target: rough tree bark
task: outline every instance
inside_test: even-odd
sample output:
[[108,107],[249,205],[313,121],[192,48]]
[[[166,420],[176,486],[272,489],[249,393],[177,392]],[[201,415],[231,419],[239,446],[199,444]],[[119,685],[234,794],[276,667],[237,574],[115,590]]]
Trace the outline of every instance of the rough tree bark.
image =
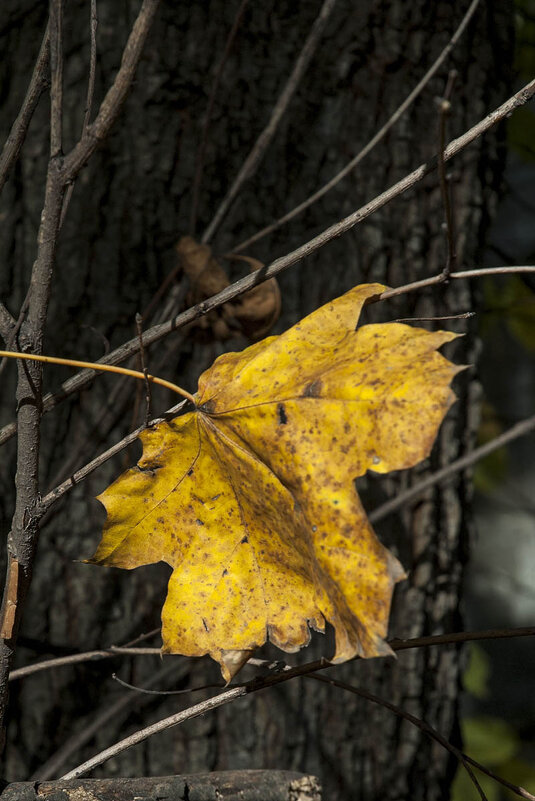
[[[188,230],[196,150],[211,81],[240,3],[193,4],[181,1],[163,3],[145,48],[135,84],[109,140],[78,179],[59,243],[44,352],[89,359],[135,335],[134,314],[143,310],[175,264],[174,243]],[[466,10],[467,2],[338,1],[314,58],[255,177],[248,182],[213,242],[222,254],[310,194],[348,161],[387,119],[445,45]],[[275,767],[320,775],[326,799],[445,799],[454,767],[448,754],[382,709],[305,679],[256,695],[152,740],[105,765],[95,775],[153,775],[227,769]],[[138,454],[135,448],[89,478],[46,516],[23,626],[19,665],[42,656],[124,642],[158,625],[168,569],[160,565],[123,574],[74,563],[94,551],[103,515],[93,497]],[[295,221],[256,245],[249,254],[268,261],[296,246],[386,188],[436,152],[438,123],[435,97],[443,93],[449,67],[458,70],[449,125],[451,137],[459,134],[507,97],[512,35],[512,4],[492,1],[483,4],[449,61],[397,126],[352,176]],[[247,6],[216,97],[201,192],[198,232],[205,228],[261,129],[320,8],[320,3],[266,3]],[[284,307],[278,330],[357,283],[370,280],[397,285],[435,274],[444,264],[443,213],[436,175],[279,278]],[[432,489],[424,499],[376,527],[384,542],[397,552],[411,575],[395,595],[391,634],[406,637],[458,629],[460,584],[469,524],[469,490],[461,476],[453,486]],[[110,681],[109,662],[43,673],[12,685],[5,775],[10,781],[45,775],[40,768],[125,693]],[[44,492],[144,419],[131,387],[101,376],[94,385],[44,418],[41,477]],[[0,296],[16,318],[25,295],[35,250],[49,144],[47,99],[44,95],[34,116],[26,143],[2,195]],[[397,660],[374,660],[337,667],[337,675],[382,695],[435,726],[446,737],[456,738],[459,656],[456,647],[403,652]],[[498,138],[491,132],[452,163],[459,264],[477,266],[502,167]],[[19,109],[47,22],[43,3],[5,1],[0,14],[4,135]],[[460,400],[448,417],[430,462],[408,476],[361,483],[368,506],[460,454],[473,439],[477,400],[472,373],[455,382]],[[83,116],[89,56],[89,3],[67,3],[65,22],[65,138],[68,148],[77,140]],[[242,337],[223,344],[191,329],[167,338],[148,352],[150,369],[193,389],[197,375],[224,349],[244,346]],[[146,720],[162,717],[189,699],[138,697],[101,723],[95,735],[74,753],[50,763],[54,778]],[[113,79],[138,3],[99,0],[97,104]],[[447,314],[476,308],[472,287],[459,281],[373,309],[368,319]],[[186,688],[219,678],[209,662],[177,660],[176,673],[161,682]],[[6,532],[12,511],[13,444],[2,446],[0,510]],[[161,667],[157,658],[141,657],[113,666],[127,679],[143,686]],[[13,419],[12,365],[2,374],[1,421]],[[455,359],[466,363],[475,359],[471,333],[455,346]],[[52,390],[71,372],[55,368],[45,370],[45,389]],[[328,639],[317,636],[303,659],[330,653]],[[156,412],[175,401],[155,392]]]

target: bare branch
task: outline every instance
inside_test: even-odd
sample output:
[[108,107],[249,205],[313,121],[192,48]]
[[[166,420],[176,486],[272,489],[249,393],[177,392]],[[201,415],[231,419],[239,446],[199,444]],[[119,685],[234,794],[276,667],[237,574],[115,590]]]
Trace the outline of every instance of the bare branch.
[[130,88],[141,54],[146,39],[156,13],[160,0],[144,0],[124,49],[121,66],[112,85],[103,100],[95,121],[85,129],[85,133],[77,144],[64,159],[62,171],[62,179],[67,183],[73,180],[98,146],[107,136],[112,126],[118,117],[123,103]]
[[[32,271],[27,315],[21,326],[20,337],[26,350],[38,357],[41,353],[62,210],[66,188],[96,148],[98,141],[105,137],[116,118],[132,79],[145,39],[158,4],[158,0],[144,0],[123,54],[122,65],[112,86],[105,97],[96,120],[64,161],[61,155],[62,98],[62,20],[63,0],[50,0],[50,55],[52,68],[50,126],[51,134],[51,154],[48,165],[43,210],[38,234],[36,259]],[[17,455],[16,502],[11,531],[8,538],[8,565],[0,619],[0,741],[3,742],[3,725],[8,701],[8,677],[14,654],[25,599],[30,585],[34,558],[39,532],[39,483],[38,479],[40,432],[40,421],[42,413],[42,371],[39,364],[20,362],[17,390],[19,441]]]
[[89,74],[84,117],[82,125],[82,138],[88,128],[91,115],[93,101],[96,72],[96,62],[97,54],[96,35],[98,23],[96,0],[91,0],[90,13],[90,51]]
[[[82,139],[86,133],[90,119],[92,107],[94,91],[96,72],[96,58],[97,54],[96,43],[96,34],[98,22],[96,0],[91,0],[90,13],[90,49],[89,72],[85,109],[81,132]],[[63,205],[60,223],[61,228],[65,219],[74,189],[74,181],[71,181],[68,186]]]
[[49,84],[48,68],[50,51],[49,25],[47,25],[29,86],[20,111],[13,124],[0,156],[0,193],[4,185],[11,167],[16,160],[26,136],[27,131],[35,109],[42,93]]
[[[144,424],[129,434],[119,442],[100,454],[94,459],[83,467],[78,470],[70,477],[52,490],[43,497],[41,503],[42,512],[47,511],[52,504],[77,485],[95,470],[111,458],[120,452],[134,441],[146,427]],[[167,411],[164,417],[158,418],[151,421],[149,425],[155,425],[167,419],[169,415],[178,413],[183,407],[186,401],[182,401]]]
[[[393,651],[397,652],[416,648],[465,643],[484,640],[507,639],[527,636],[531,637],[535,636],[535,627],[528,627],[484,630],[468,632],[458,632],[404,639],[395,638],[387,641]],[[21,679],[42,671],[90,661],[97,661],[122,656],[130,656],[161,655],[161,648],[135,647],[131,643],[124,646],[112,646],[106,649],[89,651],[45,660],[13,670],[10,674],[9,680],[13,681]],[[249,659],[248,664],[259,666],[266,666],[265,660]],[[174,655],[166,654],[165,659]],[[284,663],[275,663],[280,666]]]
[[204,233],[202,239],[203,244],[209,242],[225,217],[243,185],[256,171],[301,80],[313,56],[319,42],[328,19],[336,3],[336,0],[324,0],[321,10],[313,25],[291,73],[273,109],[269,122],[260,135],[241,168],[237,176],[218,209],[212,221]]
[[50,34],[51,95],[50,136],[50,154],[51,158],[59,157],[62,153],[63,105],[63,39],[62,35],[63,15],[63,0],[50,0],[50,14],[49,18]]
[[[443,155],[444,151],[446,132],[446,125],[447,119],[451,111],[451,104],[448,98],[448,91],[446,91],[444,98],[440,99],[439,108],[439,135],[438,164],[439,180],[443,205],[445,214],[445,222],[447,250],[447,256],[444,271],[445,276],[447,278],[456,265],[456,251],[454,227],[452,205],[450,195],[450,189],[446,173]],[[448,85],[451,86],[453,82],[450,78]]]
[[233,248],[233,252],[240,252],[296,217],[339,184],[341,180],[358,166],[368,154],[386,135],[412,104],[442,65],[453,49],[462,35],[481,0],[472,0],[471,4],[457,29],[449,42],[436,60],[417,85],[386,123],[372,138],[356,156],[326,184],[300,204],[283,216]]
[[489,442],[477,448],[427,477],[380,506],[368,515],[370,522],[374,523],[382,519],[411,501],[425,493],[429,488],[452,478],[459,472],[474,464],[481,459],[510,442],[535,430],[535,415],[518,423]]
[[[130,693],[124,693],[116,700],[102,703],[101,707],[88,723],[70,736],[67,740],[33,775],[32,779],[38,781],[46,781],[54,778],[68,759],[77,752],[100,732],[104,729],[108,721],[116,721],[118,716],[134,703],[139,704],[147,703],[150,699],[142,699]],[[178,666],[174,663],[164,665],[147,680],[147,685],[150,686],[172,675],[176,681],[184,679],[190,668],[188,663]]]
[[11,671],[9,677],[9,681],[15,681],[45,670],[77,664],[83,663],[89,661],[98,661],[122,656],[161,655],[161,649],[156,647],[127,647],[113,646],[108,649],[89,651],[45,660]]
[[231,51],[234,40],[242,19],[248,0],[241,0],[240,4],[226,42],[224,50],[216,69],[214,80],[211,88],[201,136],[201,141],[196,156],[196,162],[192,193],[190,220],[190,232],[191,236],[195,235],[200,190],[209,128],[212,116],[213,109],[224,67]]
[[[14,656],[17,638],[25,601],[31,581],[33,565],[39,532],[39,517],[36,513],[39,501],[39,477],[40,421],[42,413],[42,369],[36,362],[29,365],[19,362],[16,397],[19,438],[17,450],[17,466],[15,478],[16,496],[15,509],[7,544],[8,558],[0,621],[0,739],[3,742],[4,723],[8,699],[8,675]],[[41,352],[46,320],[64,189],[58,178],[58,166],[59,156],[49,158],[44,201],[37,241],[37,254],[32,270],[27,314],[21,325],[20,337],[24,347],[36,354]],[[50,127],[55,130],[56,147],[58,122],[61,118],[61,103],[54,95],[61,83],[57,71],[51,85]],[[57,19],[51,30],[51,39],[61,37],[61,20]],[[51,16],[55,13],[61,17],[61,0],[54,7],[54,0],[51,4]],[[56,53],[61,53],[61,44],[56,41],[54,48]]]
[[371,693],[344,682],[317,674],[309,673],[307,677],[341,688],[387,709],[403,719],[408,721],[434,740],[455,756],[464,766],[472,780],[475,784],[482,799],[486,798],[469,766],[473,766],[510,790],[519,796],[530,801],[535,801],[535,796],[523,788],[513,784],[502,778],[455,747],[426,722],[395,705]]
[[448,644],[456,644],[484,640],[505,639],[528,636],[530,637],[535,636],[535,626],[531,627],[527,627],[502,629],[495,629],[467,632],[459,632],[436,635],[425,636],[408,639],[401,639],[395,638],[387,642],[394,652],[421,647],[425,647]]
[[[531,265],[524,266],[505,266],[494,268],[484,268],[454,272],[449,275],[448,279],[465,279],[478,278],[487,276],[530,273],[535,273],[535,266]],[[405,294],[434,286],[442,283],[446,280],[446,276],[442,273],[434,276],[402,286],[386,290],[375,298],[369,300],[370,303],[385,300]],[[1,431],[0,433],[0,445],[1,443]]]
[[[320,659],[292,668],[282,666],[282,670],[258,677],[241,685],[229,688],[218,694],[185,710],[170,716],[142,729],[101,752],[60,778],[64,780],[78,778],[104,762],[153,735],[224,705],[246,695],[287,681],[299,676],[305,676],[330,667],[336,667],[324,659]],[[431,645],[445,643],[444,637],[450,637],[452,642],[465,642],[471,639],[484,639],[488,635],[492,638],[512,636],[510,631],[495,630],[488,632],[460,633],[402,641],[394,641],[393,650],[400,650],[409,647],[418,647],[422,644]],[[515,630],[519,636],[532,636],[535,632],[535,627]],[[486,772],[487,770],[466,756],[470,764]]]
[[60,778],[64,780],[77,778],[87,773],[116,755],[160,732],[203,714],[219,707],[225,705],[238,698],[246,695],[248,691],[244,685],[227,690],[211,698],[192,706],[185,710],[157,722],[140,730],[109,747],[67,773]]

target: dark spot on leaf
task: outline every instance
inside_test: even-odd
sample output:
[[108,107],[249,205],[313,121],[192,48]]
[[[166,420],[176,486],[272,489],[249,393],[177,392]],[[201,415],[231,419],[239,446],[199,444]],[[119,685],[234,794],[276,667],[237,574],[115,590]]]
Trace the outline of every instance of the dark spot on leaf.
[[187,473],[188,476],[191,476],[192,475],[194,471],[193,472],[193,468],[190,468]]
[[218,499],[221,495],[221,493],[217,494],[210,499],[213,501],[214,501]]
[[204,627],[206,632],[209,632],[209,628],[207,623],[205,619],[203,617],[202,619],[203,625]]
[[307,385],[303,393],[303,397],[319,397],[321,392],[322,387],[322,383],[320,379],[316,379],[316,380]]
[[205,525],[203,521],[197,518],[196,521],[196,523],[200,526],[201,526]]
[[278,421],[280,425],[285,425],[288,421],[288,420],[284,406],[282,403],[279,403],[277,407],[277,411]]
[[244,536],[240,544],[247,544],[248,542],[249,541],[247,536]]
[[223,577],[227,575],[228,575],[228,570],[226,569],[224,569],[222,575]]

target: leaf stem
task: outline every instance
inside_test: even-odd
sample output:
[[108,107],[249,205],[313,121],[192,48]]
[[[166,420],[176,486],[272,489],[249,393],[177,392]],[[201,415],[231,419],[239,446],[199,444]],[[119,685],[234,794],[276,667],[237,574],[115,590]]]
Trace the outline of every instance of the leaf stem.
[[147,380],[151,382],[170,389],[196,405],[194,396],[174,383],[166,380],[143,372],[117,366],[62,358],[8,351],[0,351],[0,357],[4,357],[49,363],[81,368],[86,368],[104,372],[109,372],[136,378],[143,381]]

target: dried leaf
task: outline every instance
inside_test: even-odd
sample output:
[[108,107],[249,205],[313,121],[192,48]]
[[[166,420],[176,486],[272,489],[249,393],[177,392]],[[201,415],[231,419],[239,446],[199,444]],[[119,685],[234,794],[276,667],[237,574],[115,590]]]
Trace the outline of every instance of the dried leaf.
[[[281,300],[277,281],[273,278],[255,287],[236,300],[229,302],[194,323],[204,331],[210,330],[215,339],[223,341],[237,332],[241,332],[252,341],[258,339],[268,333],[280,315]],[[184,272],[190,280],[191,288],[187,299],[190,307],[221,291],[231,284],[227,274],[212,254],[211,248],[207,245],[197,243],[192,237],[186,236],[181,238],[176,248],[179,255]],[[248,263],[252,272],[262,268],[263,264],[257,260],[249,257],[230,253],[227,258],[238,259]]]
[[456,335],[446,332],[430,332],[396,323],[355,327],[363,302],[385,289],[379,284],[360,286],[310,315],[281,336],[267,338],[238,353],[223,354],[200,378],[195,411],[142,432],[143,458],[99,496],[108,513],[103,539],[91,562],[128,568],[163,560],[173,567],[162,615],[163,651],[195,656],[208,653],[221,664],[224,677],[229,681],[254,649],[269,639],[282,650],[293,653],[310,642],[309,627],[323,632],[327,620],[336,632],[335,662],[391,653],[385,638],[393,587],[405,575],[399,562],[376,538],[354,488],[353,479],[371,470],[382,473],[411,467],[429,454],[439,425],[454,398],[448,384],[459,370],[435,350]]

